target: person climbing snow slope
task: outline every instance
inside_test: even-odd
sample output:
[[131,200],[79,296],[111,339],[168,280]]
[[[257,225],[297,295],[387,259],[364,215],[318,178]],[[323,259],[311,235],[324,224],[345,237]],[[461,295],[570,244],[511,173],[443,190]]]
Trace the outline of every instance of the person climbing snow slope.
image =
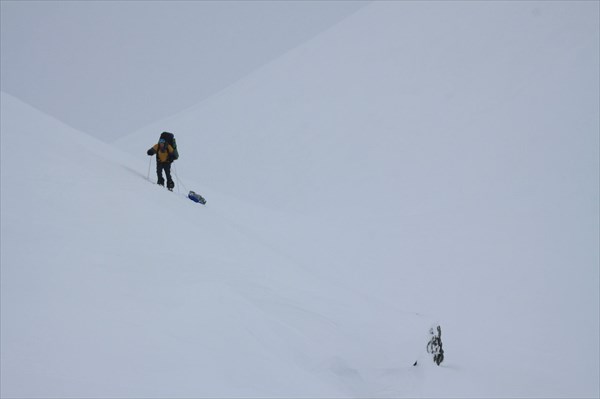
[[167,188],[171,191],[173,191],[174,185],[171,175],[171,164],[175,158],[175,152],[172,146],[166,142],[165,138],[160,138],[159,143],[148,149],[147,154],[151,156],[156,154],[156,166],[158,181],[157,179],[157,184],[164,186],[164,180],[162,172],[164,169],[167,181]]

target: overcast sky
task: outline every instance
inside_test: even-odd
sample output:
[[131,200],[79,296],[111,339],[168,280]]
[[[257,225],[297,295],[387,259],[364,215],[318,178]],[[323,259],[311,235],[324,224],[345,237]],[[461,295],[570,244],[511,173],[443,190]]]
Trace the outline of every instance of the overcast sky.
[[108,141],[124,136],[153,122],[176,113],[223,89],[262,65],[311,38],[347,17],[368,3],[363,1],[62,1],[11,1],[1,0],[1,89],[78,129]]

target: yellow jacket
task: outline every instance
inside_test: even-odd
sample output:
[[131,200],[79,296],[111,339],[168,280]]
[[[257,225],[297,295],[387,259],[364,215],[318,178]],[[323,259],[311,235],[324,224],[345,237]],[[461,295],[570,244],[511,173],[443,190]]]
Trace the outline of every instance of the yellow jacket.
[[159,144],[155,144],[152,148],[148,150],[148,155],[152,155],[157,154],[158,160],[158,161],[162,163],[166,162],[171,161],[171,157],[169,157],[173,154],[174,150],[173,148],[170,144],[166,144],[166,147],[161,150],[159,146]]

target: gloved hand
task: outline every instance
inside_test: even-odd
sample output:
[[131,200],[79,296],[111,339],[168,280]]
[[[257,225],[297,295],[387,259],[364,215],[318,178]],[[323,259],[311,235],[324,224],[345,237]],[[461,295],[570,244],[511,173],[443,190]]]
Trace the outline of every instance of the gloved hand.
[[147,155],[152,156],[150,155],[154,155],[154,151],[153,148],[151,148],[147,151]]
[[172,152],[170,155],[169,153],[168,160],[171,163],[175,160],[174,155]]

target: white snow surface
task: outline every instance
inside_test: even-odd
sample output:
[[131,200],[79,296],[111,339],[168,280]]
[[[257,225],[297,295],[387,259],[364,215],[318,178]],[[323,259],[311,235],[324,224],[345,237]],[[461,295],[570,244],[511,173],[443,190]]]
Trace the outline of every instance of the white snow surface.
[[[599,352],[599,35],[598,2],[376,2],[204,102],[109,145],[73,129],[2,92],[1,103],[1,397],[599,397]],[[157,186],[145,152],[164,130],[175,131],[181,157],[174,165],[177,176],[175,193]],[[441,325],[446,359],[438,368],[424,351],[430,325]],[[197,191],[208,200],[206,207],[187,200],[187,190]]]

